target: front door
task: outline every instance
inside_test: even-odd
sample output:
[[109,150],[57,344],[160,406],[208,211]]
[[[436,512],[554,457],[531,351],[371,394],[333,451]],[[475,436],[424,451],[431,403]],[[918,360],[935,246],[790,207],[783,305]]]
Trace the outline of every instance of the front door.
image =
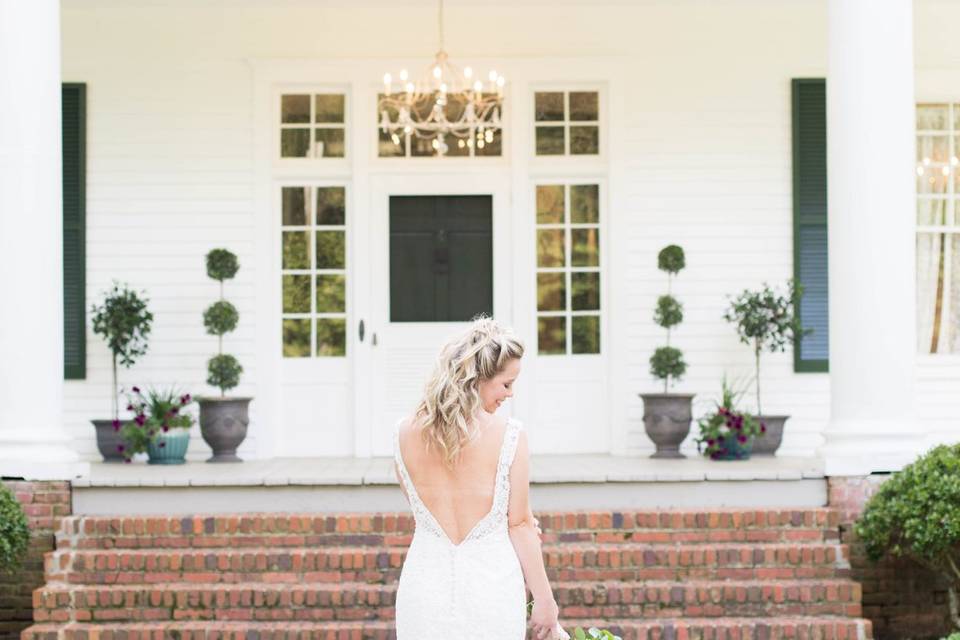
[[[371,451],[375,455],[389,455],[392,449],[391,430],[397,419],[414,411],[436,360],[440,348],[446,340],[467,328],[474,317],[480,314],[493,315],[508,311],[509,281],[495,277],[503,269],[508,253],[497,248],[497,200],[504,199],[492,193],[447,193],[439,194],[382,192],[374,204],[376,222],[373,227],[375,246],[372,274],[374,303],[370,326],[372,429]],[[510,408],[502,409],[508,415]]]

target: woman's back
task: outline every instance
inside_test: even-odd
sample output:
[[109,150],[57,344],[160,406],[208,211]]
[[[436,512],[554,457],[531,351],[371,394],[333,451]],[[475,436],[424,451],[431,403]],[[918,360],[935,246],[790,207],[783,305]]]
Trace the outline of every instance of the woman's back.
[[468,535],[475,525],[489,513],[493,502],[498,462],[507,427],[507,421],[495,415],[483,417],[481,422],[471,427],[476,430],[476,437],[463,449],[457,466],[452,470],[445,464],[442,455],[436,446],[426,448],[421,427],[409,419],[404,420],[399,428],[400,451],[412,482],[422,501],[452,543],[459,544]]

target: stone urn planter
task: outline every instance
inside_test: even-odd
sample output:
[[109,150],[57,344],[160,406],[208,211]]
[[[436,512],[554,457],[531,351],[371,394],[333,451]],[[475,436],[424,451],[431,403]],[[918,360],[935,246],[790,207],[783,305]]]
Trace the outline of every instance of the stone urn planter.
[[208,397],[199,399],[199,420],[202,438],[213,449],[213,456],[206,461],[211,463],[230,462],[243,462],[236,452],[238,447],[246,437],[249,422],[248,407],[252,398]]
[[775,415],[773,416],[757,416],[757,419],[766,426],[766,432],[758,436],[754,441],[752,451],[753,456],[773,456],[781,444],[783,435],[784,425],[789,416],[783,415]]
[[165,465],[182,464],[186,462],[185,457],[190,438],[189,428],[173,428],[168,431],[156,434],[147,447],[148,459],[148,464],[158,464]]
[[124,444],[119,430],[114,429],[113,424],[114,420],[109,419],[90,420],[95,427],[97,447],[105,462],[112,463],[123,463],[125,459],[119,447]]
[[692,419],[692,400],[695,394],[651,393],[649,394],[639,394],[644,404],[644,423],[646,434],[656,445],[656,452],[650,458],[686,458],[678,449],[689,433]]

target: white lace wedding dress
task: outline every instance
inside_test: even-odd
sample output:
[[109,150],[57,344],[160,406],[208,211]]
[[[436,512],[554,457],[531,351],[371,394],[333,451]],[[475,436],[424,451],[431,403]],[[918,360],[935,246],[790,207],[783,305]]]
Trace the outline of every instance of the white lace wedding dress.
[[499,455],[492,508],[458,545],[453,543],[421,500],[405,466],[399,447],[399,428],[395,429],[395,459],[415,520],[415,532],[401,572],[396,599],[396,640],[524,640],[526,632],[526,594],[521,567],[509,537],[507,519],[510,490],[509,473],[516,449],[521,423],[509,419]]

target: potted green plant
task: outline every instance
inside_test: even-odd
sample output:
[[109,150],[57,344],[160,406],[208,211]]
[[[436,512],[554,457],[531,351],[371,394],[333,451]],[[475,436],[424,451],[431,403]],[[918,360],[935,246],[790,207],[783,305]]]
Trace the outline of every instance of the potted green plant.
[[697,441],[698,449],[706,456],[714,460],[749,460],[756,437],[761,434],[761,426],[758,420],[749,414],[738,410],[736,404],[743,392],[733,390],[724,376],[720,401],[715,403],[715,409],[698,420],[699,434]]
[[753,445],[753,455],[773,455],[782,442],[784,425],[789,415],[764,415],[762,410],[760,356],[763,351],[783,352],[788,344],[794,345],[800,337],[811,331],[803,329],[798,318],[794,314],[795,304],[802,293],[802,286],[789,279],[786,294],[778,292],[765,283],[757,291],[745,290],[733,300],[724,315],[724,319],[735,324],[741,342],[752,346],[755,362],[755,376],[757,411],[756,417],[760,422],[762,432]]
[[93,332],[105,340],[112,356],[112,419],[95,419],[91,421],[95,427],[98,449],[106,462],[122,462],[124,458],[121,449],[123,442],[119,432],[121,427],[118,404],[119,387],[118,382],[118,365],[128,369],[147,352],[149,335],[152,327],[153,315],[148,309],[148,301],[142,292],[138,294],[127,286],[114,282],[111,290],[105,293],[101,305],[93,305]]
[[868,557],[876,562],[888,554],[907,557],[942,577],[947,587],[948,603],[951,621],[956,629],[960,631],[960,444],[937,446],[887,479],[867,502],[862,514],[854,526],[857,537],[864,542]]
[[195,422],[194,417],[184,410],[193,402],[189,393],[182,393],[175,389],[160,389],[148,388],[144,393],[135,385],[127,396],[128,401],[127,410],[134,413],[134,418],[125,423],[121,429],[121,436],[124,440],[123,453],[126,461],[130,462],[137,453],[147,452],[149,464],[184,464],[189,441],[190,428]]
[[5,485],[0,482],[0,574],[16,572],[20,567],[24,556],[29,548],[30,540],[30,532],[27,519],[22,507],[11,490]]
[[220,397],[203,397],[198,399],[201,433],[203,438],[214,452],[208,462],[241,462],[236,450],[245,438],[249,421],[248,408],[251,397],[226,397],[226,391],[237,386],[243,369],[235,356],[223,353],[223,336],[236,328],[239,317],[236,307],[223,298],[223,284],[225,280],[232,279],[240,268],[236,255],[225,249],[213,249],[206,255],[206,269],[209,277],[220,282],[220,299],[205,310],[203,320],[208,334],[218,336],[218,354],[209,360],[207,383],[220,389]]
[[668,294],[659,297],[654,314],[654,321],[666,330],[666,345],[656,349],[650,359],[650,371],[654,378],[663,381],[663,393],[639,393],[644,403],[644,423],[646,434],[657,446],[651,458],[681,458],[686,457],[678,449],[689,433],[692,417],[692,401],[694,394],[669,393],[669,386],[682,378],[686,371],[686,365],[681,351],[670,345],[671,329],[683,320],[683,309],[681,303],[672,296],[672,282],[677,273],[685,267],[685,257],[682,247],[670,244],[658,253],[658,268],[668,274]]

